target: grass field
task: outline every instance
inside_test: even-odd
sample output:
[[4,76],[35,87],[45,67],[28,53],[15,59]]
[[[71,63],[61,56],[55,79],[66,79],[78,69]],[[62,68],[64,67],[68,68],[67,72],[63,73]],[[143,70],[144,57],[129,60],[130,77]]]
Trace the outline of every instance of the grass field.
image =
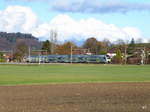
[[0,65],[0,85],[8,85],[27,84],[36,84],[55,83],[63,83],[82,82],[130,82],[150,82],[150,65],[140,66],[142,65],[108,65],[88,64],[72,64],[74,65],[66,64],[53,64],[51,65]]

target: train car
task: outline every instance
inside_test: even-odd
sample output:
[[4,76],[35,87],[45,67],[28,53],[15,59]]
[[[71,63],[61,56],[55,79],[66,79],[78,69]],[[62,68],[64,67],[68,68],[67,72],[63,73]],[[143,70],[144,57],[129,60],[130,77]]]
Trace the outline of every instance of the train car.
[[104,55],[71,55],[73,56],[69,55],[50,55],[46,56],[31,56],[26,59],[28,61],[26,62],[35,63],[41,62],[44,63],[72,63],[70,62],[75,63],[110,63],[110,60],[108,56]]
[[57,63],[68,63],[69,61],[69,56],[67,55],[58,55],[56,56],[57,60]]
[[48,63],[57,63],[57,55],[49,55],[47,56],[48,58]]
[[[72,55],[72,61],[74,63],[87,63],[87,56],[89,55]],[[71,55],[70,58],[71,59]],[[70,61],[71,61],[71,60],[70,60]]]

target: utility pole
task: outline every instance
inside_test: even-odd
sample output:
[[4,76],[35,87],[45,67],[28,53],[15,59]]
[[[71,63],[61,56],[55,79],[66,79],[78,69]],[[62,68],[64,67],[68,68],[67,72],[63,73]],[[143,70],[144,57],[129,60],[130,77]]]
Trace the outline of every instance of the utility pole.
[[127,62],[127,45],[125,45],[125,55],[124,53],[125,57],[124,56],[125,59],[125,66]]
[[40,64],[40,60],[41,62],[40,55],[40,51],[39,54],[39,66]]
[[29,55],[28,53],[29,57],[28,55],[29,60],[29,64],[31,60],[31,50],[29,45]]
[[146,64],[146,49],[144,45],[144,64]]
[[71,46],[71,56],[70,61],[72,65],[72,44]]
[[[47,52],[47,50],[31,50],[34,52],[38,52],[38,62],[40,65],[42,60],[43,62],[43,58],[41,58],[41,52],[43,51]],[[47,57],[48,57],[48,56],[47,55]]]
[[145,56],[145,46],[144,49],[141,50],[141,64],[143,65],[144,64]]

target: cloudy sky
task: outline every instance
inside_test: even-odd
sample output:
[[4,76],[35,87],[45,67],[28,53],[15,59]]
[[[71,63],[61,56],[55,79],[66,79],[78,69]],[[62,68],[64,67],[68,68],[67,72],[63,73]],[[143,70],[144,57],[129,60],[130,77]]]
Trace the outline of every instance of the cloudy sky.
[[115,41],[118,39],[130,40],[131,38],[140,39],[146,41],[150,39],[150,31],[149,33],[150,25],[150,0],[0,0],[0,31],[11,32],[16,32],[31,33],[35,36],[42,40],[49,39],[50,31],[54,30],[58,32],[58,41],[64,41],[69,40],[80,41],[84,40],[90,37],[95,37],[99,40],[107,39],[111,41]]

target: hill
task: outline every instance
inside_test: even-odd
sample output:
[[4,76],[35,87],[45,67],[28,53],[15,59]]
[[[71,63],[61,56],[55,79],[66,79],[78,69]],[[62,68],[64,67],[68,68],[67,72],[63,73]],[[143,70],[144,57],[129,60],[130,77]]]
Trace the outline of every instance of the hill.
[[31,35],[33,34],[28,34],[17,32],[19,33],[14,33],[0,32],[0,51],[8,50],[12,50],[15,46],[17,42],[21,40],[22,41],[24,41],[27,45],[32,47],[34,48],[38,48],[40,47],[40,43],[38,39],[39,38],[37,38],[33,36]]

